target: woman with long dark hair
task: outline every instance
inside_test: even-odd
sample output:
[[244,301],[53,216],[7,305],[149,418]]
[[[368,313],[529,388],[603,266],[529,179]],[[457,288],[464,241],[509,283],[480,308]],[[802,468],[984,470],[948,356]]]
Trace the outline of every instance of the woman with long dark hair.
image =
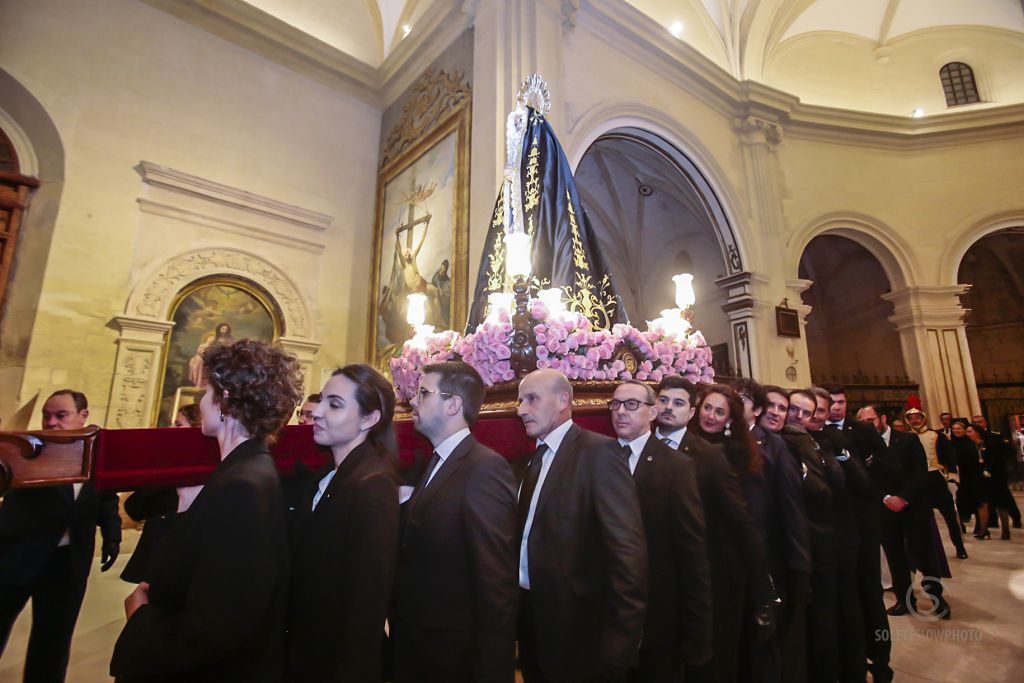
[[377,683],[382,680],[382,647],[385,620],[389,606],[398,548],[399,506],[397,482],[392,469],[395,453],[392,425],[395,403],[394,387],[378,372],[368,365],[354,364],[337,369],[321,391],[321,401],[313,411],[313,437],[318,445],[329,448],[333,458],[323,470],[312,477],[298,503],[293,531],[292,584],[289,611],[288,669],[290,680],[298,682],[353,682]]
[[688,427],[696,436],[721,447],[740,485],[748,512],[759,532],[759,543],[754,552],[755,562],[743,561],[749,555],[736,545],[737,539],[708,537],[713,599],[713,680],[726,682],[736,680],[740,670],[746,670],[750,663],[749,648],[746,644],[755,636],[754,628],[759,626],[767,628],[772,619],[769,609],[770,600],[775,597],[764,554],[764,543],[767,493],[762,475],[762,459],[745,420],[743,403],[736,391],[727,385],[714,384],[701,387],[694,415]]
[[194,500],[156,549],[147,579],[124,601],[128,621],[115,645],[110,670],[119,681],[222,681],[275,682],[283,679],[289,557],[285,508],[279,479],[268,445],[302,399],[297,359],[263,342],[242,340],[229,347],[212,345],[203,354],[204,393],[200,402],[203,434],[217,439],[221,461]]
[[1012,495],[1008,482],[1008,466],[1013,456],[1007,445],[1000,439],[976,423],[972,423],[966,429],[967,435],[980,451],[981,475],[981,493],[975,537],[982,541],[990,537],[988,522],[993,512],[998,513],[1001,530],[1001,540],[1010,540],[1009,508],[1012,502]]

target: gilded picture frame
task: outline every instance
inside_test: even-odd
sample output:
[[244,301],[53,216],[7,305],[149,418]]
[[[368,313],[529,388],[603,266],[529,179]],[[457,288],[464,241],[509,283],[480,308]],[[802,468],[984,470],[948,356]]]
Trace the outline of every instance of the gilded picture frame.
[[197,403],[201,395],[202,351],[212,343],[231,344],[235,339],[252,338],[271,343],[276,341],[282,333],[283,318],[272,297],[252,282],[239,277],[219,275],[199,279],[184,287],[177,295],[170,309],[170,319],[175,325],[167,336],[162,359],[160,381],[151,424],[162,427],[170,425],[181,407],[189,403]]
[[378,173],[367,345],[369,362],[389,376],[388,361],[401,352],[404,342],[412,338],[413,330],[405,320],[408,293],[424,293],[427,297],[426,324],[433,325],[436,331],[464,328],[467,313],[470,109],[467,101],[450,112],[437,125],[382,168]]

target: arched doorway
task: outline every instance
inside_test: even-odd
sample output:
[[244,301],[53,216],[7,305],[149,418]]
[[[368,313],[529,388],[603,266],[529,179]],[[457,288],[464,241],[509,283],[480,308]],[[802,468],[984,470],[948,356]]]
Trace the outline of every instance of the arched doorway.
[[701,330],[713,351],[716,373],[736,376],[750,362],[737,362],[736,336],[731,319],[723,309],[729,294],[720,281],[744,271],[739,248],[722,205],[704,175],[688,157],[659,136],[639,129],[623,128],[604,134],[592,143],[581,159],[574,174],[578,190],[631,322],[640,327],[658,316],[661,310],[674,307],[673,274],[692,272],[697,301],[693,309],[695,326]]
[[993,428],[1007,434],[1012,415],[1024,415],[1024,361],[1022,355],[1024,331],[1024,226],[997,231],[982,238],[968,249],[960,263],[957,281],[971,287],[960,299],[968,310],[966,318],[966,333],[982,410]]
[[905,395],[917,387],[908,378],[899,335],[889,318],[893,313],[893,304],[882,297],[892,290],[890,280],[878,258],[855,240],[827,233],[813,238],[803,251],[799,264],[799,277],[814,282],[802,295],[803,303],[813,308],[806,318],[806,335],[812,381],[816,384],[833,382],[845,385],[852,402],[880,401],[898,408]]

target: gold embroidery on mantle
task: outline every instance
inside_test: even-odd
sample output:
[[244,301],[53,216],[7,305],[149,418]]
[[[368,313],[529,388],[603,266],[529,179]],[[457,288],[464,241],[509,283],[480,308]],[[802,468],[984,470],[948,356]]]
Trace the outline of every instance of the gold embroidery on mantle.
[[590,267],[579,234],[579,230],[570,195],[567,188],[566,196],[572,242],[573,258],[575,270],[575,286],[567,286],[563,287],[567,302],[567,309],[581,313],[589,319],[596,329],[609,329],[614,318],[618,298],[612,293],[610,278],[606,273],[602,276],[599,286],[595,286],[590,275]]
[[471,99],[471,86],[465,79],[465,74],[462,70],[451,73],[436,67],[429,67],[416,82],[412,96],[403,106],[399,120],[389,131],[381,157],[380,168],[386,167],[396,159],[446,116],[463,105],[468,105]]

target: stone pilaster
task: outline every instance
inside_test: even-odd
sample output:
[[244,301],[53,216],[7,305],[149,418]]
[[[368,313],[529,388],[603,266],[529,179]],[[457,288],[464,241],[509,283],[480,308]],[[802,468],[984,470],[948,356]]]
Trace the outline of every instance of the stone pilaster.
[[141,317],[117,316],[113,319],[120,333],[116,343],[115,369],[105,423],[110,428],[142,428],[152,426],[157,404],[162,360],[166,339],[174,323]]
[[925,411],[933,423],[937,423],[938,413],[948,411],[956,415],[972,415],[980,412],[980,404],[966,334],[964,319],[966,312],[958,298],[969,289],[967,285],[948,286],[923,286],[902,288],[882,296],[894,304],[894,313],[889,318],[899,333],[905,362],[910,376],[919,382]]

